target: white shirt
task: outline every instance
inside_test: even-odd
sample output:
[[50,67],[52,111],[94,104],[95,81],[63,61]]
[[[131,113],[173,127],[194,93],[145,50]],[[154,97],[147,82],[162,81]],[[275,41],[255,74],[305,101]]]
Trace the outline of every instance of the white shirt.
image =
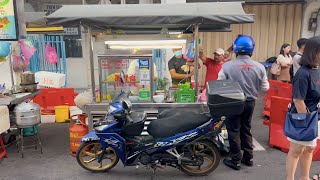
[[293,58],[293,74],[294,76],[300,67],[301,67],[300,64],[301,59],[302,55],[299,51]]

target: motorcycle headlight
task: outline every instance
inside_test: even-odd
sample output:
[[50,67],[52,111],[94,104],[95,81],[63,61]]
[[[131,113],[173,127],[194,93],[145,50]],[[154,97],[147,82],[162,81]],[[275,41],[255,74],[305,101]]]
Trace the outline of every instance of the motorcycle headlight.
[[116,108],[110,105],[107,109],[107,111],[110,115],[114,110],[115,112]]

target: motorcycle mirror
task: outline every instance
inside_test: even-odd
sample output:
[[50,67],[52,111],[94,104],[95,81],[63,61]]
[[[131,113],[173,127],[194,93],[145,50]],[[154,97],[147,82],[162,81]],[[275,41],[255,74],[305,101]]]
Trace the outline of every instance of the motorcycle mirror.
[[125,74],[122,70],[120,73],[120,79],[121,83],[125,83]]

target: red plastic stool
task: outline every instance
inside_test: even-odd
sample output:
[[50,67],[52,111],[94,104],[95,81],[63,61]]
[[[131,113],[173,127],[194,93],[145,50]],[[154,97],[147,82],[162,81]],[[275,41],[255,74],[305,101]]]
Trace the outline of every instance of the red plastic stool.
[[2,135],[0,133],[0,150],[1,154],[0,152],[0,158],[6,157],[7,158],[8,157],[6,152],[4,144]]

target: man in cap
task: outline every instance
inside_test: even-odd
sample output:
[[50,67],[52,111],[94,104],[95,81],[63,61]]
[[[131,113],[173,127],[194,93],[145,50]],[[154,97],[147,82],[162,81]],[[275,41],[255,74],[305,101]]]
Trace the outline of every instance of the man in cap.
[[215,50],[213,54],[214,54],[214,59],[209,58],[204,56],[203,50],[201,49],[199,54],[199,58],[203,61],[203,63],[207,68],[206,76],[205,81],[204,87],[206,87],[206,83],[211,80],[216,80],[218,79],[218,75],[221,69],[225,59],[224,56],[224,50],[221,48],[219,48]]
[[[226,125],[228,133],[228,137],[230,146],[229,156],[232,158],[222,161],[225,165],[235,170],[240,170],[241,163],[247,166],[253,166],[253,140],[251,132],[251,120],[255,105],[255,101],[261,91],[267,91],[269,88],[269,83],[267,78],[266,71],[263,65],[251,59],[255,44],[251,36],[241,35],[234,41],[234,52],[236,55],[236,59],[225,63],[222,68],[219,74],[218,80],[227,79],[233,80],[239,83],[246,97],[246,99],[243,112],[239,115],[233,116],[227,116]],[[241,150],[243,150],[243,156],[241,151]]]

